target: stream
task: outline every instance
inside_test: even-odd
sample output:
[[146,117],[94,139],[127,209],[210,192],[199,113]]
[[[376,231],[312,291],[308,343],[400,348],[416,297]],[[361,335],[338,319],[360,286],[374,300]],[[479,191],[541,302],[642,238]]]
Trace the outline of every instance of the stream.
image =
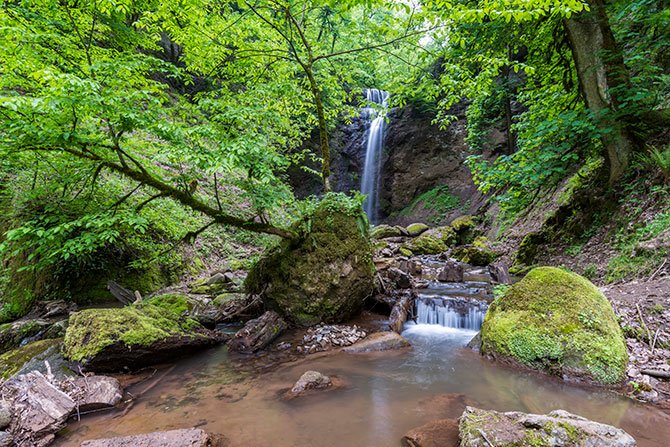
[[[582,387],[537,374],[498,366],[465,347],[475,334],[486,311],[486,283],[475,271],[463,284],[430,283],[427,289],[420,290],[416,322],[407,322],[403,335],[414,345],[411,350],[360,355],[337,352],[315,354],[264,373],[246,374],[232,368],[226,347],[216,348],[181,361],[155,386],[141,396],[128,413],[103,413],[88,416],[68,426],[61,434],[57,446],[78,446],[83,440],[127,435],[195,426],[226,436],[231,446],[280,447],[399,446],[401,437],[409,430],[435,419],[453,416],[454,401],[489,409],[543,413],[560,408],[594,420],[623,428],[636,439],[640,447],[667,447],[670,443],[670,415],[654,407],[637,403],[607,390]],[[289,401],[280,398],[281,393],[288,388],[307,370],[316,370],[344,381],[345,387]]]

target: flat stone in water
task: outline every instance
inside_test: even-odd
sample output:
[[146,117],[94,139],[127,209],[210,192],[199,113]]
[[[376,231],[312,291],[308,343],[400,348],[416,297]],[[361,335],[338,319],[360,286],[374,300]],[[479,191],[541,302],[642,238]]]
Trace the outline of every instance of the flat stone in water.
[[138,435],[85,441],[81,445],[81,447],[209,447],[211,439],[207,433],[200,429],[182,429]]
[[409,342],[405,338],[394,332],[380,332],[368,335],[366,338],[348,347],[343,348],[343,351],[350,353],[360,353],[391,350],[407,348],[411,346]]

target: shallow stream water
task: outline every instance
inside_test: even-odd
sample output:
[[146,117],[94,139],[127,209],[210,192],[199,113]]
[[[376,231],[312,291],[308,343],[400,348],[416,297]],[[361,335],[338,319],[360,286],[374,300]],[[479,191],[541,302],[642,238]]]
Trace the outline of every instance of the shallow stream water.
[[[454,393],[462,394],[470,405],[505,411],[517,410],[542,413],[561,408],[594,420],[622,427],[636,438],[640,447],[668,447],[670,443],[670,415],[650,406],[638,404],[608,391],[579,387],[538,375],[496,366],[476,353],[464,348],[475,332],[432,325],[408,323],[404,334],[413,344],[413,350],[360,355],[340,353],[317,354],[254,377],[249,377],[232,370],[225,347],[208,351],[178,363],[155,387],[141,396],[130,411],[124,415],[109,413],[85,417],[81,422],[70,424],[56,445],[77,446],[84,440],[196,426],[227,437],[231,446],[282,447],[399,446],[401,437],[410,429],[453,412]],[[307,370],[317,370],[325,374],[337,376],[345,382],[344,388],[289,401],[281,400],[278,396]]]

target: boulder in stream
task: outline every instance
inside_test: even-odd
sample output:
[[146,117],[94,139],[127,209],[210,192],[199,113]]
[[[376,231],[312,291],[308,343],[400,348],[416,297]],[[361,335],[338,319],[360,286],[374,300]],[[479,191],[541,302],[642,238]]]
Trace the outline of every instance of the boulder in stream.
[[411,347],[410,343],[402,336],[395,332],[378,332],[370,334],[364,339],[350,346],[343,348],[343,352],[354,353],[362,353],[391,350],[402,349]]
[[338,194],[327,194],[310,214],[294,225],[293,230],[301,236],[294,241],[284,240],[251,268],[245,284],[250,293],[261,296],[264,302],[288,321],[299,326],[307,327],[320,323],[336,323],[346,320],[361,310],[365,301],[373,292],[375,270],[372,257],[372,247],[369,236],[367,218],[360,205],[355,205],[348,199]]
[[406,434],[402,439],[402,447],[459,447],[459,426],[457,421],[453,419],[440,419],[428,423],[422,426],[413,429]]
[[84,441],[80,447],[214,447],[216,444],[212,436],[200,429],[193,428],[189,429],[183,429],[120,437]]
[[504,361],[509,360],[535,369],[569,378],[604,384],[618,384],[625,378],[628,356],[623,336],[611,305],[599,289],[586,279],[574,273],[551,267],[535,268],[522,280],[511,287],[490,305],[481,329],[482,352]]
[[92,411],[117,405],[121,400],[123,395],[123,391],[118,380],[112,377],[94,375],[96,376],[79,377],[73,380],[63,382],[61,386],[75,401],[79,411],[82,412]]
[[467,407],[460,419],[459,429],[461,441],[460,447],[533,447],[538,446],[561,447],[636,447],[636,441],[624,431],[612,426],[591,421],[563,410],[555,410],[546,415],[529,414],[520,412],[508,412],[504,413]]
[[89,309],[72,314],[64,341],[64,354],[67,359],[80,362],[86,370],[103,372],[120,371],[124,369],[136,369],[147,365],[159,363],[190,352],[217,344],[223,341],[223,336],[218,332],[206,330],[196,321],[183,315],[188,311],[188,304],[184,298],[178,295],[164,295],[121,308],[99,309]]
[[228,346],[231,350],[247,354],[261,350],[267,346],[285,330],[289,327],[284,320],[274,311],[267,311],[258,318],[248,321],[243,328],[239,330],[229,342]]
[[306,371],[294,385],[289,392],[289,396],[295,397],[299,396],[310,390],[316,390],[329,388],[333,385],[331,378],[317,371]]
[[437,280],[441,282],[463,282],[464,274],[464,270],[463,265],[457,262],[453,261],[448,261],[445,265],[440,271],[438,275]]

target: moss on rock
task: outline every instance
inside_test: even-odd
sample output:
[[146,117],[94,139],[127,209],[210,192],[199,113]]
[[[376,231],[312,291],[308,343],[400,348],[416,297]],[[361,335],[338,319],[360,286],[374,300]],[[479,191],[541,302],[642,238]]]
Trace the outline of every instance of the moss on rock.
[[429,254],[439,254],[447,250],[447,246],[441,239],[426,232],[417,237],[410,240],[403,244],[403,248],[410,250],[414,255]]
[[403,235],[402,230],[398,227],[387,225],[381,224],[383,225],[378,225],[372,228],[370,234],[372,239],[382,239],[392,237],[398,237]]
[[503,356],[535,369],[559,375],[577,378],[604,384],[616,384],[624,379],[628,358],[623,336],[609,301],[590,281],[574,273],[551,267],[541,267],[532,270],[523,280],[509,288],[503,296],[495,300],[489,308],[482,329],[482,352]]
[[39,320],[24,320],[0,325],[0,353],[3,353],[18,347],[24,339],[36,336],[46,329],[49,325],[47,322]]
[[2,379],[6,379],[12,376],[22,369],[22,367],[32,359],[52,347],[61,343],[63,339],[47,339],[45,340],[35,341],[19,348],[12,350],[0,355],[0,376]]
[[451,222],[450,226],[456,235],[459,245],[467,244],[471,243],[474,239],[476,235],[475,229],[477,224],[475,218],[469,215],[466,215],[458,217]]
[[266,304],[277,311],[290,322],[302,326],[307,326],[322,322],[338,322],[352,316],[362,308],[365,299],[373,292],[374,267],[367,219],[359,204],[354,207],[339,194],[328,194],[310,214],[294,226],[294,230],[303,236],[297,241],[283,241],[255,264],[246,279],[245,286],[250,293],[262,295]]
[[99,309],[89,309],[74,313],[70,317],[64,340],[64,355],[68,359],[85,363],[98,355],[111,345],[122,344],[130,350],[139,347],[148,347],[155,343],[173,336],[192,336],[201,327],[194,319],[182,317],[184,310],[189,308],[185,297],[176,294],[156,297],[147,301],[121,308]]
[[497,255],[490,247],[490,242],[486,237],[480,236],[475,239],[471,244],[456,249],[452,252],[453,257],[463,262],[477,266],[487,266],[496,259]]
[[442,226],[427,231],[424,234],[441,240],[444,244],[448,247],[458,242],[458,237],[456,233],[451,226]]
[[406,227],[406,230],[409,235],[413,237],[417,236],[421,234],[429,229],[429,226],[423,223],[413,223]]

